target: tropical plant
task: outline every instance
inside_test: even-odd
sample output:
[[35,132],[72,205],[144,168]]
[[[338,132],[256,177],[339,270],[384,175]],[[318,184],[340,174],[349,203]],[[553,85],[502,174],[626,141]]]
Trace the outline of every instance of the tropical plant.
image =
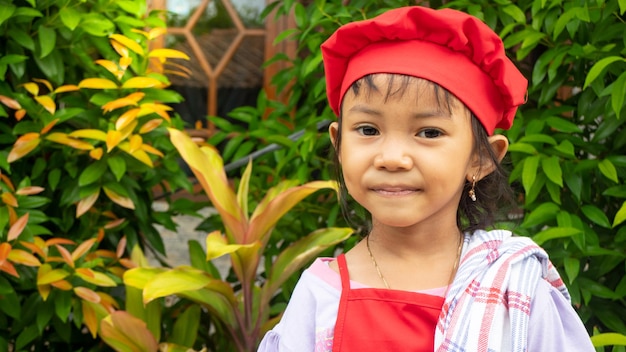
[[449,6],[463,9],[483,19],[502,34],[505,45],[526,70],[530,80],[529,97],[511,130],[506,133],[511,142],[512,182],[519,185],[526,215],[515,232],[529,236],[547,249],[553,261],[563,273],[575,305],[593,336],[595,346],[626,345],[626,287],[624,242],[626,238],[626,188],[623,181],[626,176],[626,157],[623,152],[625,144],[626,48],[623,37],[626,3],[617,1],[498,1],[494,3],[464,0],[449,2]]
[[123,305],[114,289],[121,284],[124,270],[135,265],[124,256],[128,248],[138,245],[164,252],[163,244],[155,225],[160,223],[174,230],[171,216],[179,210],[194,209],[186,203],[173,203],[167,211],[157,212],[151,208],[154,189],[160,185],[173,189],[191,185],[177,163],[177,154],[167,135],[166,125],[182,129],[182,123],[166,104],[181,100],[178,94],[167,89],[168,81],[163,73],[173,68],[171,59],[187,57],[182,53],[170,50],[149,50],[150,42],[166,32],[159,12],[145,16],[145,2],[137,0],[112,2],[92,1],[0,1],[0,271],[0,350],[87,350],[104,345],[97,338],[100,320]]
[[[250,214],[249,210],[248,183],[252,173],[252,166],[250,162],[241,179],[236,193],[230,186],[223,168],[223,162],[216,149],[207,145],[199,148],[185,133],[170,128],[171,140],[202,186],[224,223],[224,234],[219,230],[209,233],[206,239],[206,254],[191,252],[192,267],[184,266],[171,269],[143,267],[134,268],[124,273],[124,283],[129,287],[142,290],[143,303],[150,304],[153,300],[172,295],[176,295],[200,305],[207,310],[218,331],[226,334],[229,340],[216,343],[219,351],[251,351],[255,349],[266,330],[275,324],[277,317],[272,317],[272,299],[283,283],[303,266],[308,263],[323,250],[348,238],[353,231],[348,228],[321,228],[292,243],[276,257],[265,257],[265,268],[261,267],[265,247],[276,224],[292,207],[306,197],[322,189],[335,189],[334,181],[313,181],[298,186],[296,181],[285,181],[270,189]],[[235,278],[232,282],[222,278],[210,261],[226,254],[230,255]],[[187,324],[194,326],[200,313],[197,307],[188,305],[184,313],[188,315]],[[194,347],[196,330],[188,331],[187,347]]]

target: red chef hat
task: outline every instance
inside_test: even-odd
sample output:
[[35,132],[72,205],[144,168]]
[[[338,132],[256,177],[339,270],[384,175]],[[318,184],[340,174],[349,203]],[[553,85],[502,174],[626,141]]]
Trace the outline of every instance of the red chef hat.
[[338,116],[344,94],[355,81],[369,74],[378,73],[405,74],[429,80],[438,84],[452,93],[466,105],[482,123],[490,136],[496,128],[510,129],[518,105],[525,103],[527,80],[506,55],[501,40],[498,35],[479,19],[459,11],[448,9],[437,10],[416,6],[392,9],[372,19],[354,22],[342,26],[321,46],[326,78],[328,100],[332,109]]

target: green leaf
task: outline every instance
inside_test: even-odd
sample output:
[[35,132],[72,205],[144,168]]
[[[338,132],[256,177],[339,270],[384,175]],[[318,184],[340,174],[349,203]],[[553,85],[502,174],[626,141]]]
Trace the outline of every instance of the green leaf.
[[81,14],[77,10],[72,7],[67,6],[60,9],[59,13],[61,20],[65,26],[69,29],[73,31],[79,24],[81,19]]
[[555,147],[555,151],[556,150],[568,156],[575,157],[575,152],[574,145],[568,140],[563,140],[559,145]]
[[19,319],[21,314],[21,306],[19,298],[15,292],[3,295],[4,296],[0,300],[0,311],[4,312],[7,315],[16,319]]
[[118,0],[114,3],[116,4],[122,9],[127,12],[137,17],[138,18],[142,16],[145,12],[146,11],[145,2],[143,1],[120,0],[119,0]]
[[544,172],[548,178],[550,180],[561,187],[563,187],[562,169],[561,168],[559,158],[555,156],[545,157],[541,159],[542,168]]
[[[626,346],[626,335],[621,334],[617,333],[601,333],[590,337],[594,347],[613,346],[618,345],[622,346]],[[626,0],[622,1],[626,3]],[[624,12],[622,9],[622,13]]]
[[616,168],[615,167],[612,162],[608,159],[604,159],[598,163],[598,167],[601,173],[606,177],[612,181],[616,183],[619,183],[619,181]]
[[50,80],[57,84],[60,84],[64,82],[65,70],[65,66],[61,51],[57,50],[53,50],[50,54],[43,58],[38,57],[40,56],[35,56],[34,59],[37,65],[49,80]]
[[126,172],[126,168],[127,166],[125,160],[120,156],[114,156],[107,159],[107,163],[111,171],[115,176],[118,182],[119,181],[120,181]]
[[626,72],[623,72],[613,84],[612,89],[611,95],[611,99],[612,107],[615,112],[618,119],[620,118],[621,109],[623,108],[626,94]]
[[581,131],[580,127],[573,123],[560,117],[553,116],[547,118],[546,121],[549,126],[554,129],[561,132],[572,133],[580,133]]
[[513,143],[509,146],[508,151],[513,152],[520,152],[528,154],[533,155],[537,154],[537,150],[533,145],[525,143],[517,142]]
[[510,16],[518,23],[525,24],[526,22],[526,17],[523,11],[518,7],[514,5],[509,5],[502,8],[502,11]]
[[30,325],[22,330],[18,336],[16,340],[15,347],[16,350],[20,351],[27,345],[31,342],[35,340],[39,335],[38,329],[36,325]]
[[539,156],[530,156],[525,159],[522,174],[522,182],[525,192],[529,193],[535,181],[539,164],[540,158]]
[[91,13],[84,16],[82,22],[81,20],[80,26],[84,31],[94,36],[101,37],[107,36],[115,31],[115,24],[101,14]]
[[580,261],[578,258],[572,257],[568,257],[564,258],[564,267],[569,283],[572,284],[578,275],[580,268]]
[[583,87],[585,89],[596,79],[600,76],[600,74],[604,71],[606,67],[615,62],[620,61],[624,61],[624,58],[617,56],[610,56],[602,59],[597,62],[592,66],[587,75]]
[[98,161],[86,167],[84,171],[80,175],[78,181],[78,185],[82,187],[90,184],[100,180],[107,169],[107,164],[102,161]]
[[612,226],[614,228],[626,220],[626,201],[625,201],[617,212],[614,218]]
[[187,291],[193,291],[205,287],[214,280],[202,271],[189,267],[180,267],[175,269],[169,270],[156,275],[153,279],[148,282],[144,288],[144,302],[148,302],[156,298],[158,298]]
[[16,9],[15,5],[3,3],[0,7],[0,25],[6,20],[12,16]]
[[530,212],[525,218],[522,226],[526,228],[544,223],[553,218],[560,211],[560,207],[556,204],[551,202],[546,202],[548,203],[543,203]]
[[305,265],[322,251],[327,248],[346,240],[354,231],[349,228],[326,228],[315,231],[293,243],[279,255],[273,264],[267,280],[262,289],[262,296],[261,305],[267,305],[274,294],[289,277]]
[[199,305],[190,305],[183,313],[179,315],[174,324],[173,331],[169,341],[182,346],[194,346],[197,338],[200,321],[200,317],[201,309]]
[[576,228],[568,227],[552,227],[545,230],[541,231],[532,237],[533,241],[535,241],[540,246],[547,241],[558,238],[570,237],[577,234],[581,232],[581,230]]
[[625,12],[626,14],[626,0],[618,0],[618,2],[620,10],[620,15],[624,15]]
[[39,57],[43,58],[49,55],[55,47],[56,43],[56,32],[54,29],[43,26],[39,26],[38,30],[38,34],[39,42],[41,50]]
[[603,227],[607,228],[611,228],[609,220],[606,214],[601,210],[597,207],[593,205],[585,205],[581,207],[583,214],[589,219],[595,223]]

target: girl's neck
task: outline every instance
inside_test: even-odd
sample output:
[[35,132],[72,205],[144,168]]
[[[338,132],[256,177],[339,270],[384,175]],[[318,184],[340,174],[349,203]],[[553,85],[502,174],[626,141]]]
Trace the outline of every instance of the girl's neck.
[[392,228],[374,223],[370,235],[370,241],[374,242],[383,250],[389,254],[398,257],[408,257],[438,255],[456,249],[461,237],[461,232],[456,226],[450,227],[445,227],[439,226],[432,228]]

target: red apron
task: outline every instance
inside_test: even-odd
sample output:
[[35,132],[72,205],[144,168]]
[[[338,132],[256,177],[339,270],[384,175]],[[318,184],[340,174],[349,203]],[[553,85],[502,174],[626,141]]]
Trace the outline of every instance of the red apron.
[[344,254],[340,254],[337,259],[342,285],[342,291],[334,333],[333,352],[363,352],[400,351],[404,352],[425,351],[432,352],[434,348],[434,338],[436,326],[444,301],[443,297],[405,291],[369,288],[351,289],[349,275]]

